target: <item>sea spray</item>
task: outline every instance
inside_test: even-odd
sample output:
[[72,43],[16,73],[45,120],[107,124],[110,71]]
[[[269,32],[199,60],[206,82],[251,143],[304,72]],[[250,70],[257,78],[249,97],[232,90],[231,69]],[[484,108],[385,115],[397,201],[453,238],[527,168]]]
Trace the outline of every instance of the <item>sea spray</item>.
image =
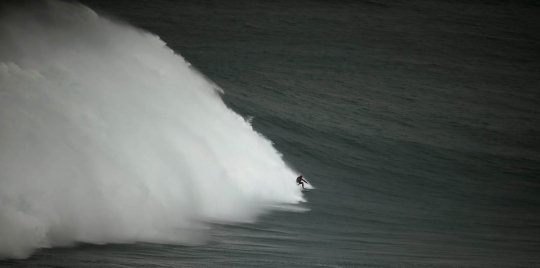
[[302,200],[301,192],[294,183],[297,174],[288,167],[269,141],[254,131],[249,123],[224,105],[214,84],[208,81],[156,36],[128,25],[104,18],[82,5],[53,1],[45,1],[22,5],[2,12],[0,19],[0,258],[25,258],[37,248],[69,245],[77,242],[94,243],[127,243],[141,241],[164,243],[199,243],[206,237],[204,222],[251,222],[272,203],[294,203]]

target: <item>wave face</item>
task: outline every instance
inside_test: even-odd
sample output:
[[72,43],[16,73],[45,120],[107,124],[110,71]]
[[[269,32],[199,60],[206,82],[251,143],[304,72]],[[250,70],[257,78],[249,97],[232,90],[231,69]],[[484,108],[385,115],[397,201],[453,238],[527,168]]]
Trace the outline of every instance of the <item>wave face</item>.
[[302,195],[294,181],[297,174],[287,166],[269,141],[254,131],[249,123],[224,105],[214,85],[191,68],[189,63],[170,49],[156,36],[133,27],[104,18],[84,6],[53,1],[21,5],[0,16],[0,258],[25,258],[38,248],[70,245],[77,242],[92,243],[128,243],[140,241],[163,243],[201,243],[206,235],[204,222],[250,222],[275,203],[293,203],[302,201]]

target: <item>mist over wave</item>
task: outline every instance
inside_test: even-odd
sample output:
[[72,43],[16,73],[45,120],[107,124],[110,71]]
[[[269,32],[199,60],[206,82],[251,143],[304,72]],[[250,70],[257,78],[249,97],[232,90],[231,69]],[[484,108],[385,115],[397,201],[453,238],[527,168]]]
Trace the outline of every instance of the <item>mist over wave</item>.
[[204,222],[253,221],[257,215],[275,203],[294,203],[302,200],[302,195],[294,181],[297,174],[287,166],[269,141],[254,131],[248,122],[225,106],[216,90],[216,86],[192,69],[189,63],[170,49],[156,36],[133,27],[104,18],[84,6],[53,1],[22,5],[4,12],[0,18],[0,258],[26,258],[35,248],[69,245],[75,242],[100,243],[127,243],[139,241],[166,243],[200,243],[206,236]]

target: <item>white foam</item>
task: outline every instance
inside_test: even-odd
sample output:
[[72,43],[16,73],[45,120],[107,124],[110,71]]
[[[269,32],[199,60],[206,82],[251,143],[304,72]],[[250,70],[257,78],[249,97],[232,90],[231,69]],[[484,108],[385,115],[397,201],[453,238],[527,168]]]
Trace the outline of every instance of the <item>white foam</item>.
[[302,195],[295,183],[296,173],[287,166],[269,141],[254,131],[249,123],[225,106],[217,92],[218,87],[190,68],[190,64],[166,46],[157,36],[101,17],[84,6],[48,0],[38,7],[13,10],[0,19],[0,257],[25,258],[36,248],[71,244],[75,242],[104,243],[145,241],[165,243],[197,243],[205,236],[200,221],[251,221],[271,203],[295,203],[302,200]]

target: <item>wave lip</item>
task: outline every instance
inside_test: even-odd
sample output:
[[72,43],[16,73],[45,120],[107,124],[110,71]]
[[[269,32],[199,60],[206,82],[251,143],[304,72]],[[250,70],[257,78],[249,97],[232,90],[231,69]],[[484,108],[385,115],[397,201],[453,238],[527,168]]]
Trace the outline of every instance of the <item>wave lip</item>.
[[191,68],[189,63],[170,49],[156,35],[101,17],[83,5],[46,1],[15,8],[0,19],[0,258],[25,258],[37,248],[69,245],[77,242],[94,243],[129,243],[139,241],[166,243],[199,243],[207,234],[200,222],[251,222],[271,204],[303,202],[301,193],[294,182],[297,173],[287,166],[269,141],[254,131],[248,122],[225,106],[218,93],[220,89]]

